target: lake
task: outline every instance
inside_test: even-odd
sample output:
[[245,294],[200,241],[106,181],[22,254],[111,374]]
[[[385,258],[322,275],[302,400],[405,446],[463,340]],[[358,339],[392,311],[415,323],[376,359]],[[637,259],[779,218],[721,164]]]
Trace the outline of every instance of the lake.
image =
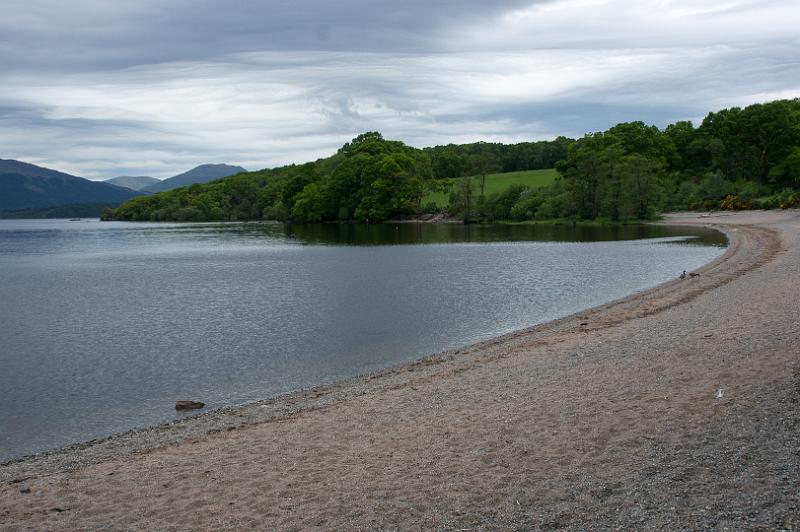
[[0,220],[0,461],[181,417],[174,410],[175,399],[197,399],[214,408],[240,404],[372,371],[561,317],[651,287],[710,261],[722,254],[727,242],[721,234],[703,229],[645,226],[602,228],[526,225],[391,224],[382,225],[170,224],[51,220]]

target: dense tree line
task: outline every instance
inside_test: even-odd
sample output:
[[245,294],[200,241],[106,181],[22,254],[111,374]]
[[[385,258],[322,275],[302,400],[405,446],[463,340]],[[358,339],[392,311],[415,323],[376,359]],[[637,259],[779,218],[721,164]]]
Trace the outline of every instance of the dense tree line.
[[126,220],[173,220],[186,221],[209,220],[252,220],[256,219],[291,220],[304,222],[339,221],[381,221],[394,216],[410,215],[419,212],[426,182],[432,181],[431,160],[424,151],[409,147],[400,142],[386,140],[378,133],[369,131],[343,146],[334,156],[314,162],[234,175],[203,185],[196,185],[150,196],[139,197],[105,213],[104,218]]
[[119,203],[84,203],[82,204],[69,204],[50,207],[22,209],[0,210],[0,219],[36,219],[59,218],[97,218],[101,213],[107,209],[115,207]]
[[573,140],[565,137],[559,137],[552,141],[526,142],[515,144],[509,144],[481,142],[459,145],[452,144],[423,149],[430,155],[434,178],[456,178],[464,176],[553,168],[557,162],[566,158],[568,147]]
[[[427,191],[448,191],[450,196],[449,214],[462,217],[465,221],[509,219],[604,219],[613,221],[651,218],[661,211],[674,209],[787,207],[800,204],[800,99],[776,101],[709,113],[698,127],[685,120],[662,129],[639,122],[622,123],[603,132],[588,134],[576,141],[560,137],[553,141],[507,145],[491,143],[440,146],[419,150],[371,131],[352,140],[331,157],[304,164],[239,174],[203,185],[196,185],[150,196],[137,197],[104,214],[103,219],[140,220],[291,220],[301,222],[342,221],[380,221],[395,217],[413,215],[436,208],[422,204]],[[498,172],[546,168],[556,166],[561,177],[548,187],[513,186],[501,193],[486,195],[467,176]]]
[[537,189],[513,187],[500,194],[487,197],[475,196],[474,186],[464,180],[456,183],[451,192],[449,210],[468,220],[517,219],[604,219],[614,221],[653,218],[659,211],[689,209],[787,208],[800,203],[800,100],[793,99],[728,109],[708,115],[697,128],[689,121],[678,122],[662,129],[639,122],[622,123],[603,132],[589,134],[569,144],[566,157],[555,165],[562,177],[549,187]]

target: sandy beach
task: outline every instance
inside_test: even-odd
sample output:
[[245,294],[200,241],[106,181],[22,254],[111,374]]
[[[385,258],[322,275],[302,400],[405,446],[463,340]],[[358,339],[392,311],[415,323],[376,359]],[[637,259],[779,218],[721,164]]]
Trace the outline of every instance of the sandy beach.
[[437,530],[641,529],[796,530],[800,523],[800,211],[670,214],[664,223],[712,226],[726,232],[733,243],[724,256],[684,280],[676,280],[639,294],[559,320],[375,374],[242,407],[206,414],[177,424],[133,432],[0,466],[0,530],[128,529],[169,530]]

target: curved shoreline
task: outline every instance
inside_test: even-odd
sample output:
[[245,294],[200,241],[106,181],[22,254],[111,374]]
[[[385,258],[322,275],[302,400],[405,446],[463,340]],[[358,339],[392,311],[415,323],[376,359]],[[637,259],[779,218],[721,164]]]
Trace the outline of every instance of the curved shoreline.
[[[13,459],[0,465],[0,482],[7,482],[34,475],[73,469],[126,454],[142,453],[248,425],[282,420],[305,411],[319,409],[338,401],[367,393],[391,378],[425,367],[446,364],[463,364],[469,356],[486,360],[486,350],[502,348],[511,342],[541,340],[565,327],[570,328],[587,320],[595,319],[591,326],[580,326],[581,333],[596,330],[598,322],[607,327],[622,320],[657,312],[667,307],[639,309],[637,316],[611,314],[624,309],[627,314],[631,305],[638,305],[640,301],[666,289],[686,287],[680,280],[672,280],[598,306],[588,308],[566,316],[490,338],[483,341],[442,352],[427,355],[417,359],[330,383],[303,389],[244,404],[216,409],[161,424],[138,428]],[[713,228],[724,234],[729,241],[725,253],[694,271],[700,273],[708,271],[727,261],[738,252],[741,242],[730,229],[709,224],[671,224]],[[688,292],[690,298],[710,288],[704,285]],[[402,381],[391,386],[404,386]]]
[[[118,526],[167,527],[166,516],[190,518],[192,509],[165,507],[142,522],[121,507],[106,508],[102,518],[95,500],[87,499],[80,490],[123,482],[107,504],[135,499],[141,508],[156,505],[156,491],[174,481],[204,500],[197,527],[219,513],[233,519],[219,528],[245,528],[259,516],[275,527],[393,528],[518,527],[541,528],[602,523],[698,526],[707,518],[702,508],[717,508],[714,498],[729,489],[712,480],[674,460],[689,452],[691,464],[717,464],[736,435],[724,433],[731,427],[755,427],[737,445],[752,456],[772,451],[782,429],[773,427],[769,441],[761,441],[766,415],[748,418],[748,412],[778,405],[791,393],[793,352],[784,348],[797,333],[781,323],[793,323],[792,301],[780,301],[786,308],[761,307],[754,294],[779,289],[769,283],[779,274],[796,281],[787,253],[798,254],[796,238],[789,243],[786,227],[796,230],[800,223],[796,213],[701,219],[696,214],[672,216],[666,223],[714,226],[730,235],[727,253],[701,268],[697,278],[673,281],[560,319],[372,374],[247,405],[213,412],[175,424],[121,434],[108,439],[18,461],[0,467],[0,500],[21,505],[10,513],[18,522],[63,523],[61,513],[44,515],[35,508],[62,501],[82,509],[80,526],[97,525],[112,513]],[[669,506],[687,495],[671,495],[672,485],[694,487],[695,475],[699,487],[715,483],[707,494],[693,494],[699,506],[683,516],[669,514]],[[771,455],[760,465],[771,482],[795,482],[798,472]],[[286,498],[268,487],[278,485],[286,474],[299,489],[287,489],[299,503],[272,512],[262,509]],[[208,488],[217,497],[243,497],[253,504],[234,512],[203,495]],[[41,501],[17,494],[19,485],[46,490]],[[627,498],[632,489],[652,505],[641,511]],[[760,324],[771,311],[769,330],[756,340]],[[205,488],[204,479],[212,472],[223,483]],[[349,491],[340,497],[332,487],[344,482]],[[415,512],[397,506],[397,501],[413,501]],[[424,506],[437,497],[445,497],[444,506]],[[743,294],[753,309],[735,306]],[[741,457],[725,466],[747,468]],[[542,509],[538,514],[525,510],[525,502]],[[769,368],[768,380],[751,376]],[[154,480],[140,476],[150,470]]]

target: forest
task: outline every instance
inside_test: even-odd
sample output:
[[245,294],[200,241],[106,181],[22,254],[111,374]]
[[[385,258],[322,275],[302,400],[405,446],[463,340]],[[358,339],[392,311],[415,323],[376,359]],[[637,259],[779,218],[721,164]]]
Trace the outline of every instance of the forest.
[[[679,121],[662,129],[638,121],[619,124],[603,132],[590,133],[581,138],[509,144],[483,142],[418,149],[384,137],[378,132],[363,133],[340,148],[333,156],[306,163],[238,174],[205,184],[198,184],[152,195],[138,197],[103,212],[102,220],[183,221],[271,220],[299,222],[376,222],[440,211],[468,222],[504,220],[603,220],[612,222],[651,219],[668,210],[786,208],[800,205],[800,99],[791,99],[726,109],[708,114],[697,127],[691,121]],[[556,167],[559,177],[547,187],[513,185],[500,192],[483,193],[487,174]],[[424,201],[426,194],[446,192],[450,201],[445,208]]]

